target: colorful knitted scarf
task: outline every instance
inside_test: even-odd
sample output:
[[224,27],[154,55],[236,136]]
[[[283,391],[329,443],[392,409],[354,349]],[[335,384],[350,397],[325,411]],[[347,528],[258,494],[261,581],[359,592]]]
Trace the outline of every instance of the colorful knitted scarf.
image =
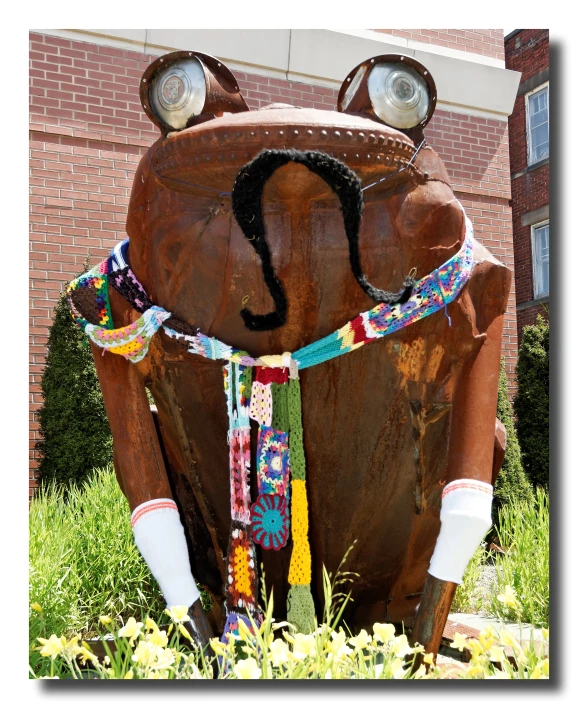
[[[291,528],[292,543],[287,604],[287,618],[300,632],[309,633],[315,625],[315,611],[311,590],[311,555],[308,537],[308,514],[299,371],[350,352],[443,309],[458,296],[473,271],[473,229],[467,216],[465,239],[459,252],[434,271],[415,283],[411,296],[403,303],[391,304],[383,302],[356,317],[335,332],[294,352],[255,358],[199,331],[152,303],[131,269],[127,258],[128,238],[114,249],[110,257],[68,285],[67,298],[74,320],[97,346],[136,363],[146,356],[151,339],[159,329],[183,346],[187,352],[215,360],[224,360],[224,386],[229,418],[228,444],[229,450],[231,515],[226,602],[228,615],[224,632],[238,633],[239,621],[250,625],[249,616],[258,622],[256,543],[266,549],[278,550],[287,544]],[[108,298],[108,285],[121,293],[141,316],[127,327],[114,328]],[[249,478],[251,465],[250,418],[258,422],[256,466],[258,497],[251,505]]]

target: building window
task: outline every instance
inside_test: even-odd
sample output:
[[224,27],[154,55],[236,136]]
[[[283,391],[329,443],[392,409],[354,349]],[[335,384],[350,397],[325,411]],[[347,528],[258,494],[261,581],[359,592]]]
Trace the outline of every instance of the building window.
[[549,295],[549,222],[544,222],[539,224],[532,226],[532,244],[533,266],[534,296],[535,299]]
[[526,95],[527,123],[528,147],[528,166],[549,157],[549,85],[545,85]]

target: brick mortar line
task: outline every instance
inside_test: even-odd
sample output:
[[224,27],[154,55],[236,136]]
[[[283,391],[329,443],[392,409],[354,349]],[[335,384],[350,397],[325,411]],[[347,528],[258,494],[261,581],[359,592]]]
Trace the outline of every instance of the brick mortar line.
[[29,123],[29,132],[32,133],[56,135],[72,138],[79,140],[89,140],[106,143],[124,145],[128,147],[147,148],[155,141],[153,139],[147,140],[140,138],[135,138],[129,142],[128,136],[118,136],[113,133],[99,133],[73,128],[50,124]]

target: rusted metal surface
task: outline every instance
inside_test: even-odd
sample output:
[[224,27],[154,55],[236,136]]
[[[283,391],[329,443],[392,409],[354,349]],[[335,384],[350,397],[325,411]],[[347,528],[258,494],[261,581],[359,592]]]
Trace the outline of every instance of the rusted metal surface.
[[[132,268],[153,301],[204,332],[255,355],[293,351],[332,332],[374,304],[359,287],[351,271],[339,202],[325,183],[302,166],[290,164],[278,170],[264,188],[263,211],[274,267],[285,287],[289,305],[286,325],[274,331],[258,332],[246,330],[239,313],[246,295],[253,313],[268,312],[272,306],[257,257],[232,216],[229,192],[239,168],[266,147],[322,150],[344,161],[366,185],[390,173],[393,179],[367,190],[359,242],[362,263],[370,283],[389,290],[416,266],[419,278],[435,269],[460,249],[465,223],[441,160],[429,146],[421,150],[409,168],[397,174],[414,156],[416,146],[410,137],[370,118],[327,111],[281,107],[225,115],[159,139],[141,161],[134,180],[127,223]],[[502,322],[512,274],[478,242],[473,255],[478,262],[466,288],[448,307],[452,327],[442,310],[375,343],[302,372],[304,439],[308,470],[310,529],[314,574],[312,587],[319,615],[322,610],[321,566],[333,572],[354,540],[347,566],[359,574],[352,587],[354,601],[345,618],[353,629],[385,620],[413,624],[419,603],[418,629],[433,647],[445,624],[453,584],[429,583],[430,592],[423,596],[426,573],[439,529],[441,494],[444,484],[461,477],[491,482]],[[131,508],[156,496],[174,495],[186,529],[194,575],[212,593],[217,607],[222,600],[230,519],[227,432],[228,426],[220,363],[187,354],[161,332],[153,340],[148,357],[136,366],[115,355],[95,356],[115,444],[115,464]],[[273,587],[276,619],[284,617],[290,548],[262,552],[268,591]],[[110,296],[115,326],[127,324],[138,316],[114,290]],[[146,383],[158,408],[158,436],[144,391]]]

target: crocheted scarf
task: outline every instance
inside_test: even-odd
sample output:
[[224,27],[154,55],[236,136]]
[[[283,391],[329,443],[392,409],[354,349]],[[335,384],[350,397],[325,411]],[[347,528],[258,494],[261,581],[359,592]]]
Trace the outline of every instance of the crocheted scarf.
[[[232,196],[233,211],[244,233],[261,257],[264,278],[277,310],[258,316],[245,309],[240,313],[249,329],[271,329],[284,324],[287,304],[284,291],[273,270],[262,221],[261,197],[264,184],[277,168],[291,160],[305,165],[328,182],[341,201],[352,271],[362,289],[379,304],[354,318],[335,332],[292,353],[254,357],[198,330],[150,301],[145,290],[131,270],[128,257],[128,239],[114,247],[109,258],[67,285],[66,295],[74,320],[96,346],[136,363],[146,356],[151,339],[160,328],[190,353],[225,362],[223,373],[229,423],[228,438],[229,452],[231,519],[226,590],[227,618],[223,635],[238,634],[239,623],[261,622],[258,603],[256,544],[267,550],[279,550],[287,545],[291,528],[292,546],[288,581],[287,618],[300,632],[309,633],[316,625],[314,604],[311,592],[311,555],[308,534],[308,514],[299,371],[341,356],[437,312],[457,297],[473,271],[473,229],[466,215],[466,234],[460,251],[434,271],[416,282],[410,274],[397,294],[381,291],[369,284],[361,268],[357,239],[363,201],[358,178],[347,166],[321,152],[265,151],[239,171]],[[114,328],[109,301],[109,285],[118,291],[141,316],[127,327]],[[256,463],[258,498],[251,504],[249,477],[251,466],[250,418],[258,423]]]

